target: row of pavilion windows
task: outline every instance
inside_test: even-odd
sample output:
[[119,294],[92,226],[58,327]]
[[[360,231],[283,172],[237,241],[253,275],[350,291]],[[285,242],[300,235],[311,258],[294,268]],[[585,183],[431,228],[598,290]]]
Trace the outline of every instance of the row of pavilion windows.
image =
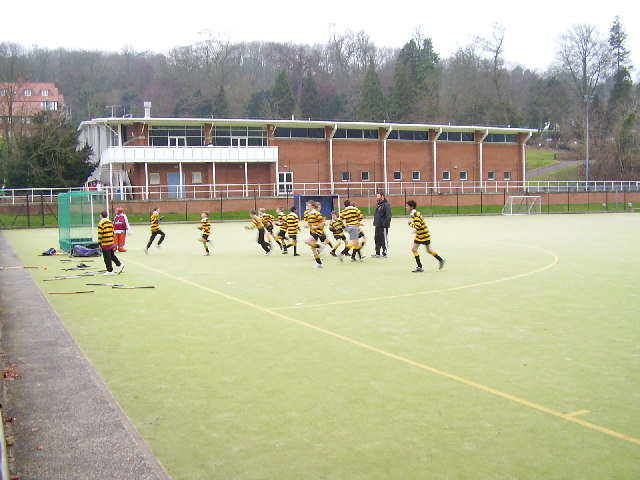
[[[202,172],[197,171],[191,173],[191,184],[202,184]],[[150,185],[159,185],[161,181],[159,173],[154,172],[149,174]],[[366,171],[362,171],[360,177],[360,181],[365,182],[370,181],[370,172]],[[347,182],[352,181],[351,172],[345,170],[342,174],[342,181]],[[393,181],[402,181],[402,171],[393,171]],[[421,181],[421,171],[412,171],[412,181]],[[450,181],[452,180],[450,171],[442,171],[442,181]],[[497,179],[494,171],[489,171],[487,174],[487,181],[493,181]],[[468,176],[466,171],[459,171],[459,181],[466,181]],[[503,178],[506,182],[511,179],[511,172],[506,170],[503,174]]]
[[[259,127],[212,126],[211,139],[205,139],[204,126],[152,126],[149,135],[150,146],[201,146],[205,145],[220,146],[268,146],[266,129]],[[299,128],[277,127],[274,131],[274,137],[280,139],[326,139],[325,128]],[[333,139],[368,140],[379,140],[379,129],[336,129]],[[387,138],[391,140],[410,141],[428,141],[429,131],[409,130],[392,130]],[[473,132],[442,132],[437,140],[443,142],[475,142],[475,136]],[[489,134],[485,137],[484,142],[491,143],[518,143],[518,138],[516,134]]]
[[[360,174],[360,181],[366,182],[370,181],[370,171],[362,171]],[[348,182],[352,180],[352,176],[350,171],[342,171],[342,181]],[[442,181],[452,181],[451,171],[444,170],[446,171],[442,171]],[[463,170],[458,172],[458,180],[463,181],[469,180],[467,172]],[[401,171],[393,171],[393,181],[401,181],[403,180]],[[412,171],[412,181],[421,181],[421,171]],[[487,171],[487,181],[494,181],[497,179],[495,171]],[[511,180],[511,171],[503,171],[503,180],[507,181]]]

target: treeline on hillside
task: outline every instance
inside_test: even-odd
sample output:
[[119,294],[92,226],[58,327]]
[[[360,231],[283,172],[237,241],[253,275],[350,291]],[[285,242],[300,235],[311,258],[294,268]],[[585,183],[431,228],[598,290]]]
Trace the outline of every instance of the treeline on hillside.
[[497,26],[491,38],[480,38],[444,59],[433,49],[432,40],[418,31],[401,49],[378,48],[365,32],[336,34],[324,45],[302,45],[265,42],[232,43],[223,38],[210,36],[193,45],[177,47],[164,54],[124,50],[118,53],[34,48],[29,50],[12,43],[0,43],[0,81],[54,81],[64,97],[74,122],[112,115],[143,115],[143,101],[152,101],[152,116],[236,118],[302,119],[531,127],[541,130],[540,143],[551,139],[557,145],[585,144],[586,119],[589,114],[591,156],[598,159],[592,173],[606,179],[640,177],[639,137],[635,121],[640,89],[633,83],[624,30],[617,16],[607,36],[588,25],[576,25],[561,37],[555,61],[549,58],[551,66],[545,73],[504,64],[504,30]]

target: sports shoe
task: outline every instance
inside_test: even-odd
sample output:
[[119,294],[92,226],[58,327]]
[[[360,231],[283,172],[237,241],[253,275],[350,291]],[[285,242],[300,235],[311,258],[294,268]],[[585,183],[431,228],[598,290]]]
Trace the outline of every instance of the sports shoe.
[[264,253],[266,254],[263,255],[267,256],[271,255],[271,251],[270,250]]
[[380,258],[382,257],[378,254],[374,254],[373,256],[372,254],[372,258]]
[[423,268],[419,267],[415,268],[417,269],[412,270],[413,273],[420,273],[424,272]]
[[332,250],[331,252],[330,250],[330,254],[335,257],[338,255],[335,253],[336,252]]
[[122,273],[125,267],[125,264],[121,263],[118,267],[117,273],[120,274]]
[[315,269],[321,269],[323,268],[323,264],[316,264],[312,267]]
[[107,271],[108,272],[104,272],[103,275],[108,276],[113,276],[114,274],[114,273],[112,270],[111,272]]
[[344,254],[342,253],[341,252],[338,256],[338,257],[341,263],[342,261],[343,263],[344,258]]
[[285,249],[284,248],[281,252],[281,254],[288,254],[288,251]]
[[295,253],[294,256],[300,256],[300,254]]
[[444,267],[445,259],[443,259],[439,261],[439,268],[440,270]]
[[384,253],[379,257],[382,258],[387,258],[387,254],[385,253]]
[[352,262],[356,262],[356,258],[355,257],[351,257],[350,259]]
[[205,251],[204,256],[210,256],[210,252],[206,252]]
[[148,254],[148,247],[145,247],[144,251],[147,256]]

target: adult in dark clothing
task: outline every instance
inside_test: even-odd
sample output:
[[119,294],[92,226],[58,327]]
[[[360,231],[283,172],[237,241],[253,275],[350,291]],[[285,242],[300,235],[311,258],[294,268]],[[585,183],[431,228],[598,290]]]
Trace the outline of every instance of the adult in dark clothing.
[[374,237],[375,245],[375,253],[374,258],[385,258],[387,255],[387,237],[392,215],[390,205],[387,200],[385,193],[377,193],[377,203],[374,215],[374,220],[373,224],[375,228],[375,233]]

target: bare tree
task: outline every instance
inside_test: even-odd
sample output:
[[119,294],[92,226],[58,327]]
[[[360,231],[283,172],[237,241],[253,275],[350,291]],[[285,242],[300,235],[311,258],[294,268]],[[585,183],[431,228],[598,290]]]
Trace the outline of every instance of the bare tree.
[[483,52],[489,54],[490,60],[492,79],[496,94],[499,101],[501,100],[503,93],[501,82],[501,78],[504,68],[503,49],[505,33],[505,28],[498,24],[494,24],[492,33],[492,37],[488,39],[480,37],[475,37],[475,41],[480,47]]
[[597,100],[599,106],[599,95],[611,76],[612,56],[607,40],[603,39],[601,35],[594,26],[583,24],[577,24],[560,37],[559,48],[557,52],[559,78],[565,82],[573,98],[575,111],[580,112],[579,121],[573,124],[583,126],[583,137],[585,141],[585,155],[586,161],[585,178],[589,181],[589,160],[590,134],[589,121],[590,105],[592,101]]
[[576,24],[568,32],[560,36],[559,45],[557,52],[558,65],[556,67],[572,93],[579,102],[597,95],[610,78],[611,74],[611,50],[606,40],[601,35],[594,26],[583,24]]

